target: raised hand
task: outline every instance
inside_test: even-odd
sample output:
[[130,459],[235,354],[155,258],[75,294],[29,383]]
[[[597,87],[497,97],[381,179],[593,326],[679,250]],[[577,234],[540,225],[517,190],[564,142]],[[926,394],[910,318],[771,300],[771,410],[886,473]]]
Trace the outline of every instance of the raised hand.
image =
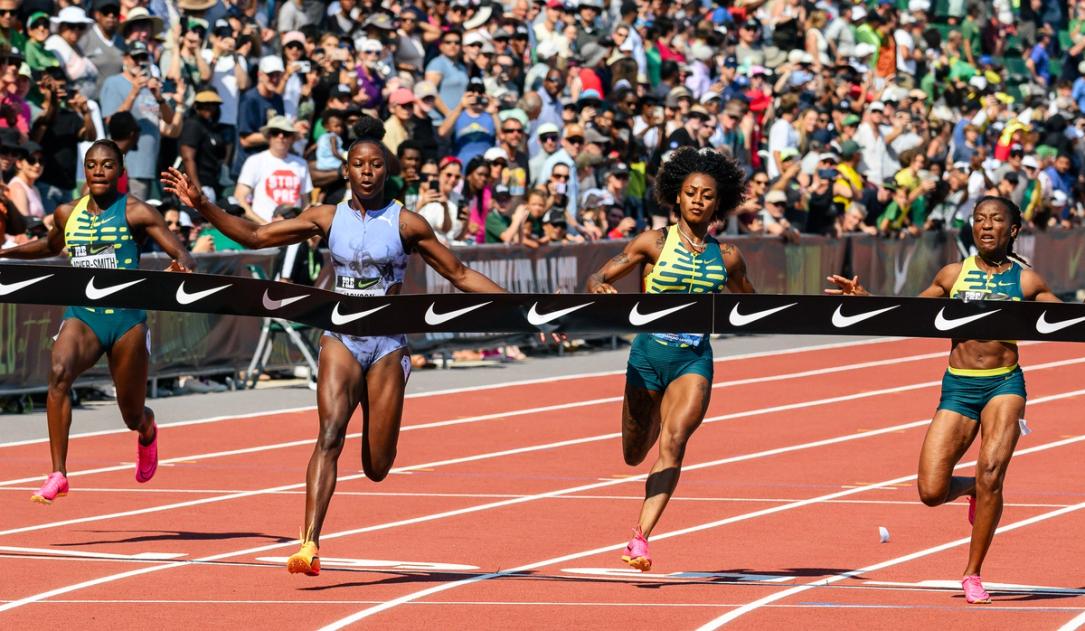
[[851,295],[866,296],[870,295],[868,291],[859,284],[859,279],[858,274],[851,279],[837,275],[832,275],[827,277],[828,281],[836,286],[836,288],[824,290],[826,294],[833,295]]
[[193,208],[199,211],[199,203],[203,195],[202,191],[189,179],[187,175],[172,166],[167,169],[168,170],[161,173],[161,182],[165,191],[174,195],[186,206]]

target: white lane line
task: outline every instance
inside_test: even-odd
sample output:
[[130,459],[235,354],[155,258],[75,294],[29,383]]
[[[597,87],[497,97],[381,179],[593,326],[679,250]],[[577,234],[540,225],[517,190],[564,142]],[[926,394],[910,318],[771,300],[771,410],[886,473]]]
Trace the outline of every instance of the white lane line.
[[[618,396],[520,409],[433,422],[406,425],[401,428],[401,432],[407,432],[480,422],[620,402],[623,397]],[[718,388],[756,383],[777,381],[867,368],[884,365],[892,365],[944,356],[944,352],[894,358],[858,364],[848,364],[820,369],[715,383],[712,388]],[[236,449],[174,457],[160,460],[161,466],[190,461],[227,457],[313,444],[313,438],[296,440]],[[68,478],[74,477],[128,470],[134,465],[128,463],[78,471],[68,472]],[[41,475],[0,481],[0,487],[41,481]],[[361,432],[347,434],[345,439],[361,438]]]
[[68,550],[52,548],[39,548],[12,546],[0,546],[0,552],[19,553],[38,555],[53,555],[61,557],[72,557],[119,560],[148,560],[157,561],[170,560],[186,556],[186,553],[167,553],[145,552],[132,555],[107,553],[103,552],[89,552],[74,550]]
[[[306,487],[304,482],[175,503],[33,525],[0,531],[1,536],[54,528],[75,524],[93,522],[227,501]],[[706,418],[701,424],[709,424],[727,420],[738,419],[843,402],[914,390],[939,385],[939,380],[890,388],[725,414]],[[548,450],[606,440],[621,437],[619,432],[554,442],[394,468],[390,473],[403,473],[512,455]],[[1058,367],[1085,362],[1085,357],[1033,365],[1031,371]],[[930,419],[923,419],[892,427],[891,432],[927,424]],[[791,451],[792,447],[756,452],[753,457],[761,457]],[[739,460],[728,459],[684,467],[686,471],[727,461],[738,462],[744,456],[738,456]],[[603,481],[602,486],[643,478],[648,474],[619,479]],[[1078,391],[1072,393],[1037,399],[1030,403],[1035,404],[1075,395]],[[805,443],[801,448],[831,444],[839,439]],[[364,478],[363,473],[338,477],[339,482]],[[869,432],[852,434],[851,437],[862,437],[883,433],[888,430],[876,430]],[[593,484],[584,488],[601,488]]]
[[[621,543],[574,553],[497,572],[446,583],[408,594],[356,613],[322,627],[320,631],[330,631],[339,629],[376,614],[430,595],[463,586],[512,574],[528,571],[577,559],[622,549],[627,544]],[[653,541],[680,536],[807,506],[872,490],[885,485],[913,481],[917,476],[912,474],[877,483],[768,508],[657,535],[653,534]],[[1015,457],[1085,441],[1085,434],[1017,451]],[[1042,515],[1055,516],[1085,507],[1085,502]],[[1085,390],[1079,390],[1072,393],[1064,393],[1044,400],[1055,400],[1075,396],[1085,395]],[[977,464],[973,461],[958,464],[956,468],[968,467]],[[1017,523],[1024,525],[1035,522],[1038,518],[1034,517]],[[969,540],[965,538],[952,543],[956,545]],[[855,572],[870,571],[876,568],[865,568]],[[1032,403],[1043,403],[1039,399]]]
[[[406,394],[404,399],[413,399],[480,391],[487,391],[519,386],[615,375],[626,373],[622,370],[590,372],[519,380]],[[905,338],[884,337],[843,342],[810,345],[782,350],[756,352],[716,357],[715,362],[733,361],[775,356],[887,343],[900,340]],[[219,416],[163,423],[163,427],[177,427],[231,420],[240,420],[262,416],[312,411],[317,409],[314,405],[269,410],[252,413]],[[71,434],[70,439],[127,433],[131,431],[126,428],[113,429]],[[49,438],[41,438],[6,442],[0,442],[0,448],[47,443]]]
[[[843,580],[915,560],[970,543],[971,537],[965,537],[854,570],[838,574],[774,593],[746,604],[723,615],[699,627],[697,631],[712,631],[746,614],[769,604],[816,587],[827,586]],[[1000,526],[995,532],[1000,534],[1008,532],[1080,510],[1085,508],[1085,502],[1083,502]]]
[[1085,625],[1085,611],[1070,620],[1061,626],[1060,626],[1058,631],[1075,631]]

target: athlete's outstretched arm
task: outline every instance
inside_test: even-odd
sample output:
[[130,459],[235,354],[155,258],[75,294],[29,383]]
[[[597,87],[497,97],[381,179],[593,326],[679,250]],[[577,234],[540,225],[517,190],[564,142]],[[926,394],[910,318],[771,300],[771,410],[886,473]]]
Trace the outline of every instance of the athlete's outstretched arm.
[[136,200],[132,202],[132,213],[127,216],[130,224],[140,228],[152,239],[174,260],[169,270],[178,271],[192,271],[195,267],[195,261],[189,252],[166,226],[162,215],[141,201]]
[[469,268],[444,245],[437,238],[428,222],[418,214],[405,210],[400,213],[400,235],[407,251],[416,250],[427,264],[462,291],[470,293],[506,293],[506,290],[487,277],[476,271]]
[[27,260],[46,258],[58,255],[62,252],[65,244],[64,235],[64,227],[74,205],[69,203],[57,207],[54,213],[54,223],[45,237],[24,243],[8,249],[0,249],[0,258],[7,258]]
[[740,251],[736,246],[729,244],[720,245],[724,262],[728,273],[727,288],[732,293],[740,293],[751,294],[756,293],[748,277],[746,264]]
[[288,245],[301,242],[314,236],[326,236],[334,211],[334,206],[326,205],[311,207],[305,210],[297,218],[260,225],[240,217],[233,216],[208,200],[201,189],[197,188],[185,174],[172,167],[161,175],[164,190],[177,196],[182,203],[195,209],[206,219],[230,238],[251,249]]
[[662,250],[665,240],[665,233],[660,230],[651,230],[640,234],[628,243],[623,251],[605,263],[601,269],[589,276],[586,288],[589,293],[616,294],[617,290],[611,283],[625,276],[631,271],[647,263],[654,263]]

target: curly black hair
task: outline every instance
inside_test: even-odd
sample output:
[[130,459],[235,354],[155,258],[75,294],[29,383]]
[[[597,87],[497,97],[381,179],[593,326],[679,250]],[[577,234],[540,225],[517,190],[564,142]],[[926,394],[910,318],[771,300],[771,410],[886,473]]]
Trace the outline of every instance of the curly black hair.
[[[981,206],[993,203],[1000,205],[1004,211],[1009,214],[1011,225],[1021,229],[1023,222],[1023,214],[1019,207],[1011,200],[1002,196],[990,195],[985,195],[979,199],[973,209],[973,213],[978,210]],[[1011,237],[1007,247],[1007,257],[1026,267],[1031,267],[1031,261],[1013,251],[1015,238]]]
[[718,219],[723,218],[725,214],[742,203],[746,186],[744,170],[735,159],[728,155],[709,148],[698,150],[692,147],[681,147],[673,152],[662,165],[656,179],[656,197],[660,204],[669,207],[675,205],[683,184],[688,177],[695,173],[703,173],[713,178],[716,182],[718,204],[714,217]]
[[368,115],[362,115],[354,124],[352,128],[355,139],[350,148],[360,143],[369,142],[383,146],[383,139],[385,135],[385,131],[384,124],[378,119]]

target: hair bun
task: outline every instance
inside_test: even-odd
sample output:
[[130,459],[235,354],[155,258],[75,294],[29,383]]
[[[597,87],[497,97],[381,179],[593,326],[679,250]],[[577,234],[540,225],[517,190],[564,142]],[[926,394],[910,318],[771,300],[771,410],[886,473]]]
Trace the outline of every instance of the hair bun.
[[385,135],[385,129],[384,125],[380,120],[369,115],[364,115],[353,125],[354,136],[357,141],[371,141],[379,143],[382,142]]

